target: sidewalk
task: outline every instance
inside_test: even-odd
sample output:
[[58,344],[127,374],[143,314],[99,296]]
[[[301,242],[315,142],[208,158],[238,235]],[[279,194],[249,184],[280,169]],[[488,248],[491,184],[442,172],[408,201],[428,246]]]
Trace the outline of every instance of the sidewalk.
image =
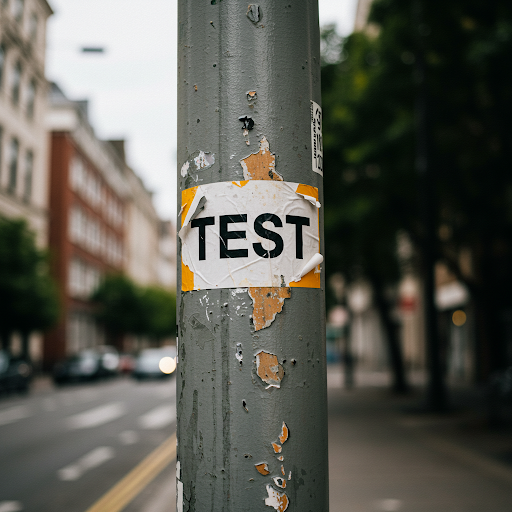
[[450,395],[453,412],[442,415],[409,412],[421,403],[422,396],[418,391],[406,397],[393,397],[386,387],[378,386],[385,376],[376,374],[357,374],[355,388],[351,391],[335,385],[342,382],[338,368],[330,368],[329,373],[329,447],[330,469],[330,512],[375,512],[379,511],[424,512],[506,512],[512,510],[512,430],[493,431],[488,429],[480,395],[474,390],[455,389]]
[[[353,391],[342,388],[343,379],[339,367],[330,367],[328,375],[329,421],[330,512],[511,512],[512,506],[512,430],[491,431],[487,428],[485,414],[472,406],[481,399],[474,391],[457,390],[451,394],[455,412],[446,415],[416,414],[406,411],[420,404],[421,394],[417,392],[405,397],[394,397],[388,390],[388,377],[382,373],[357,373]],[[167,468],[133,505],[129,510],[148,512],[175,512],[174,468]],[[263,503],[253,510],[267,510]],[[413,380],[417,385],[421,379],[416,376]]]

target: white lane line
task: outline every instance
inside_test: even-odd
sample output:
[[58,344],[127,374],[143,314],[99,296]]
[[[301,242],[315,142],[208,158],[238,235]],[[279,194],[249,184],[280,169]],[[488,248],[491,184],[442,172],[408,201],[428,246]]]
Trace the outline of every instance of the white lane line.
[[72,416],[68,417],[66,421],[68,427],[72,429],[89,428],[96,427],[112,421],[126,414],[126,406],[120,402],[112,402]]
[[86,472],[91,469],[95,468],[114,457],[115,453],[113,448],[109,447],[98,447],[79,459],[74,463],[67,466],[59,470],[57,473],[60,480],[69,481],[73,481],[78,479]]
[[173,422],[176,418],[176,410],[174,405],[163,405],[156,408],[150,411],[139,418],[139,426],[144,429],[157,429],[162,428],[168,425]]
[[0,411],[0,426],[8,424],[28,417],[32,415],[32,413],[28,407],[22,405],[20,406],[16,406]]
[[139,434],[135,431],[131,430],[124,430],[126,431],[122,431],[119,435],[119,439],[122,445],[132,445],[138,442],[139,438]]
[[20,501],[3,501],[1,502],[0,503],[0,512],[19,512],[23,510],[23,507]]

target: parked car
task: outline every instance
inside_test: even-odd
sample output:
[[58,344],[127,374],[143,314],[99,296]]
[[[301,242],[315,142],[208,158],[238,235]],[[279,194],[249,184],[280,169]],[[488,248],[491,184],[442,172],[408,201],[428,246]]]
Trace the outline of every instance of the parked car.
[[138,380],[166,378],[171,377],[176,368],[176,351],[175,347],[169,346],[168,347],[156,348],[150,348],[142,350],[139,354],[136,360],[132,376]]
[[33,372],[32,366],[29,361],[21,357],[14,357],[5,351],[0,351],[0,392],[6,393],[11,392],[18,392],[22,393],[28,391]]
[[108,346],[99,346],[94,348],[84,350],[65,359],[55,365],[52,376],[55,384],[59,385],[72,382],[90,381],[113,376],[118,374],[119,368],[119,354],[115,348]]

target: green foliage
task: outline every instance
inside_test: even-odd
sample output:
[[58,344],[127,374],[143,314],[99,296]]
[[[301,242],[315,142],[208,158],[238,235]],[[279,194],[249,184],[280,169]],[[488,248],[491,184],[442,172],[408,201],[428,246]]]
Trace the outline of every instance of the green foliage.
[[[375,0],[370,15],[373,31],[353,34],[341,42],[339,61],[333,64],[325,63],[322,70],[322,92],[324,119],[325,209],[328,272],[342,271],[349,275],[355,268],[367,274],[376,273],[388,283],[397,277],[397,263],[394,251],[397,231],[404,230],[420,246],[426,232],[419,206],[422,197],[431,203],[433,212],[433,251],[437,260],[445,262],[469,287],[478,309],[480,344],[493,346],[490,366],[497,366],[503,351],[506,327],[503,319],[512,312],[512,299],[509,291],[512,286],[512,140],[510,126],[512,106],[512,3],[508,0],[479,1],[474,0]],[[432,189],[422,189],[417,162],[419,133],[424,129]],[[471,265],[462,266],[459,256],[464,252],[470,255]],[[419,110],[420,101],[425,101],[426,109]]]
[[44,330],[53,326],[58,319],[59,311],[59,306],[56,287],[49,274],[46,255],[36,247],[33,234],[28,230],[25,220],[12,220],[0,217],[0,295],[2,299],[2,306],[0,310],[0,332],[6,337],[12,332],[17,331],[27,334],[36,330]]
[[127,333],[145,335],[159,339],[175,335],[176,313],[176,300],[175,295],[168,291],[157,287],[139,287],[128,277],[118,274],[113,274],[107,276],[91,298],[96,306],[96,317],[106,328],[111,334],[115,336]]

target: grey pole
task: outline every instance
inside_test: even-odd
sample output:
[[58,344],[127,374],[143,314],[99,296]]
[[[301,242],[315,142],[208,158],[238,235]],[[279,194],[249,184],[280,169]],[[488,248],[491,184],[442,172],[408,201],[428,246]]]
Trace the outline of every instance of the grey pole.
[[319,33],[317,0],[265,0],[255,5],[233,0],[180,0],[178,10],[178,154],[179,256],[177,410],[177,511],[328,511],[328,477],[324,278],[321,259],[323,252],[323,210]]

